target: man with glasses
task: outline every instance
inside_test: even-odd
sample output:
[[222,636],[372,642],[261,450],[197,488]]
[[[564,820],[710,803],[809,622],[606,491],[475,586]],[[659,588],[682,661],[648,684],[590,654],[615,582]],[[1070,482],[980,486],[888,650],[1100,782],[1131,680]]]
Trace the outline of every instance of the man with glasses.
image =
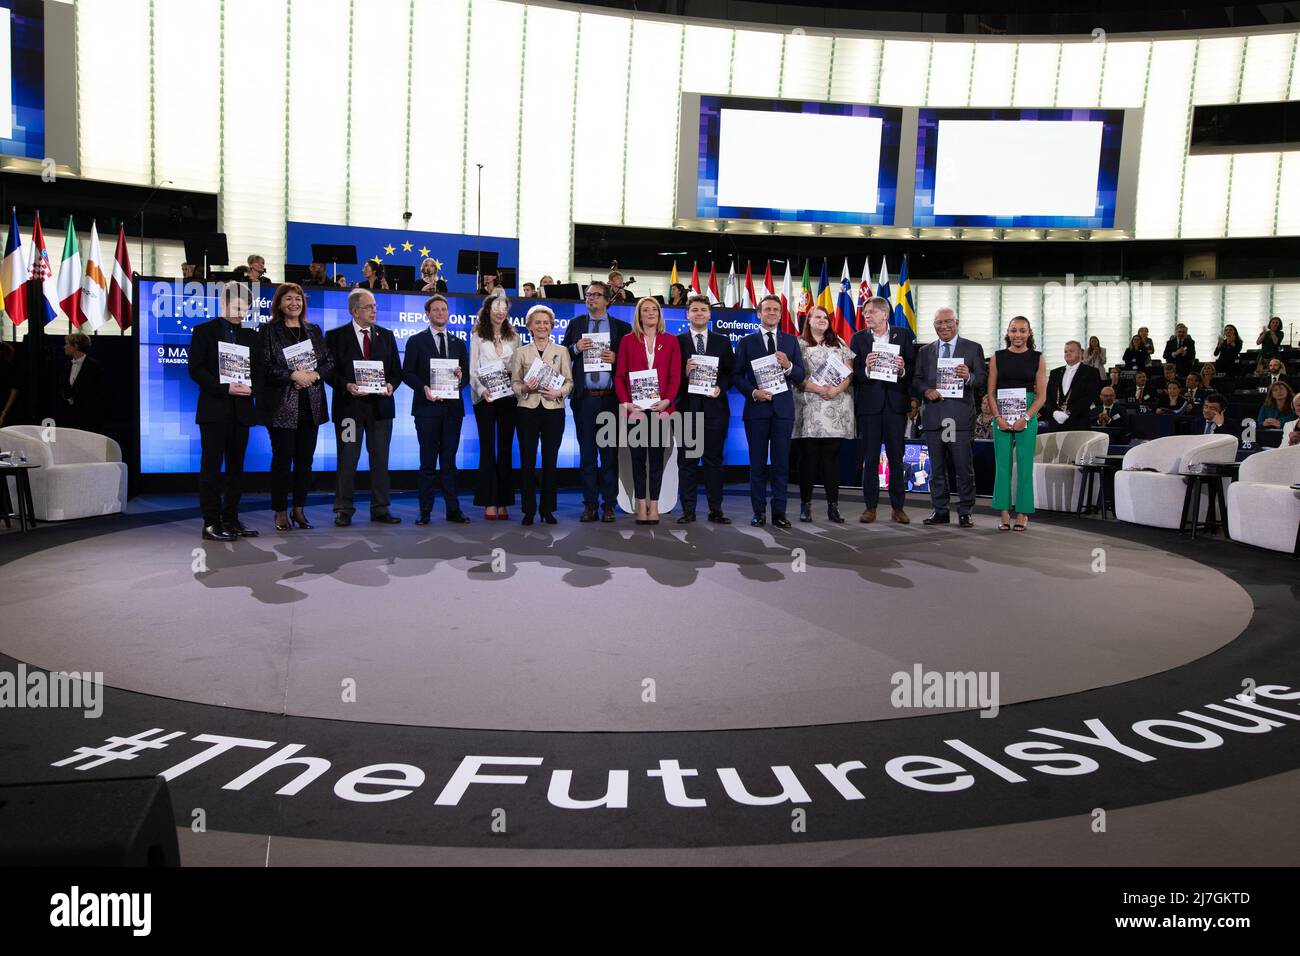
[[[562,343],[571,355],[574,383],[570,398],[579,445],[584,507],[580,522],[593,522],[599,520],[613,523],[617,484],[618,448],[597,445],[598,417],[604,411],[616,416],[618,403],[613,384],[613,367],[621,338],[632,331],[629,324],[608,315],[609,287],[605,282],[595,281],[586,288],[585,300],[589,313],[573,318],[566,331]],[[608,334],[610,343],[602,352],[602,362],[611,365],[611,370],[586,371],[584,354],[596,344],[592,334]]]

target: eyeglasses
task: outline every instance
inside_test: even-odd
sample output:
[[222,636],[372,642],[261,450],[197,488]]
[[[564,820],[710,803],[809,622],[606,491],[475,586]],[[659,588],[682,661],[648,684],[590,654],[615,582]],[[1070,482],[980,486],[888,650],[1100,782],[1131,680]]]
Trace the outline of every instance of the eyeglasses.
[[601,292],[597,290],[588,290],[585,294],[585,298],[598,297],[606,297],[605,293]]

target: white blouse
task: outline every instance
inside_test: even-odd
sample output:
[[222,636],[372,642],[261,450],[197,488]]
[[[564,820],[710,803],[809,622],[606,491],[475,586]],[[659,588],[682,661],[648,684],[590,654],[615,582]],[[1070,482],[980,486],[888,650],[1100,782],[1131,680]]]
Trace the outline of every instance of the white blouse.
[[520,345],[518,337],[500,339],[501,354],[497,355],[493,343],[483,339],[471,330],[470,339],[470,376],[473,402],[478,403],[482,401],[485,390],[479,380],[478,369],[480,361],[488,362],[499,359],[505,361],[509,369],[510,358]]

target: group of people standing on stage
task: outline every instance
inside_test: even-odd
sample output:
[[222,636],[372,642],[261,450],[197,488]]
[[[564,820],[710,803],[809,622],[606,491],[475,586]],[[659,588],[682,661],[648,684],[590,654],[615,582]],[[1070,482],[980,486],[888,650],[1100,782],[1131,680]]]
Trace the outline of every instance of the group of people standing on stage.
[[[352,321],[327,333],[308,319],[304,290],[289,282],[275,289],[267,321],[258,332],[241,326],[250,306],[246,289],[237,283],[224,287],[221,316],[195,328],[189,354],[190,375],[200,387],[196,415],[201,437],[200,499],[206,539],[222,540],[258,534],[239,519],[241,475],[250,426],[263,424],[270,435],[272,496],[276,530],[313,527],[304,510],[319,426],[333,421],[338,452],[333,521],[343,527],[353,520],[355,478],[363,443],[369,460],[371,522],[393,524],[388,462],[397,387],[409,386],[419,447],[418,524],[429,524],[440,482],[449,522],[464,523],[456,458],[464,415],[463,390],[469,388],[481,447],[474,500],[488,520],[509,520],[517,486],[525,525],[556,522],[558,454],[569,402],[578,438],[584,522],[614,522],[619,442],[609,440],[607,423],[696,415],[702,440],[678,448],[680,525],[695,522],[701,482],[711,523],[730,524],[723,510],[723,449],[730,419],[728,392],[734,386],[744,398],[742,418],[748,446],[752,526],[772,525],[786,529],[792,442],[799,442],[800,521],[811,521],[814,484],[824,485],[829,521],[843,523],[839,502],[840,452],[845,439],[862,439],[864,523],[875,522],[881,493],[875,467],[883,444],[888,461],[891,520],[910,524],[905,505],[904,436],[913,395],[921,401],[922,432],[928,445],[933,511],[924,524],[950,524],[948,470],[955,474],[959,525],[970,528],[975,498],[972,444],[979,391],[1025,388],[1023,414],[994,415],[997,468],[994,504],[1009,525],[1011,461],[1032,459],[1039,410],[1049,399],[1067,411],[1072,381],[1048,379],[1027,320],[1018,316],[1007,327],[1006,346],[986,364],[980,344],[958,336],[958,316],[947,307],[934,314],[935,341],[919,348],[910,329],[891,325],[888,301],[871,297],[861,310],[861,327],[847,343],[836,336],[828,311],[815,306],[798,336],[781,330],[781,299],[770,295],[758,302],[759,329],[732,346],[729,335],[712,329],[710,300],[695,294],[686,300],[688,327],[676,336],[667,334],[659,301],[639,299],[631,325],[608,314],[610,286],[595,281],[586,289],[586,313],[570,322],[561,342],[553,341],[554,313],[547,305],[535,305],[526,313],[527,342],[514,330],[505,296],[486,297],[467,342],[448,330],[449,302],[436,292],[425,303],[428,328],[411,337],[401,359],[394,332],[376,324],[376,299],[367,289],[352,290],[347,303]],[[673,431],[648,429],[649,440],[629,442],[638,524],[658,524],[665,456],[674,444]],[[222,384],[218,342],[244,346],[252,358],[248,384]],[[1016,493],[1017,529],[1023,529],[1032,511],[1032,468],[1021,467]],[[443,359],[455,382],[456,398],[432,387],[430,359]],[[688,384],[698,367],[714,367],[712,385],[692,390]],[[368,381],[359,385],[357,362],[365,363]],[[521,464],[516,474],[511,455],[517,441]],[[642,402],[649,379],[658,385]]]

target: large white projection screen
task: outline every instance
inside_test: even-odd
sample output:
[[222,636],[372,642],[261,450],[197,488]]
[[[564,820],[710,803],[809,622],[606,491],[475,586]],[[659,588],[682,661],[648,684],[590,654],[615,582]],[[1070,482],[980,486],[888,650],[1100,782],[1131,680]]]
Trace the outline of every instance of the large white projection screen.
[[1017,216],[1089,217],[1095,215],[1103,123],[1091,121],[1049,121],[943,120],[939,121],[934,204],[935,215],[1012,217]]
[[720,110],[718,177],[718,205],[750,208],[875,213],[878,199],[879,160],[883,120],[871,117],[724,109]]

